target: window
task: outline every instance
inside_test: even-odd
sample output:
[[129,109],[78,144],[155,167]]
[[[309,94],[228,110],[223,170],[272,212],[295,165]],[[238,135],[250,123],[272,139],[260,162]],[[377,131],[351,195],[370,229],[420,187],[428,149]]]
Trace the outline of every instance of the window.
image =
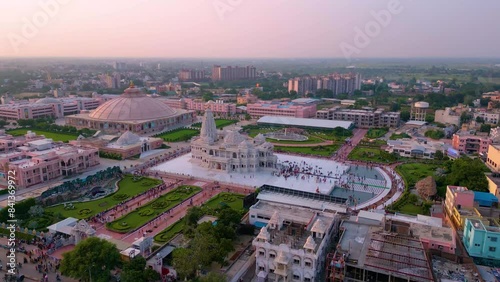
[[475,243],[474,246],[476,247],[480,247],[480,244]]
[[271,258],[275,258],[277,256],[273,253],[270,253],[269,257]]
[[495,252],[496,251],[496,247],[489,247],[489,251],[491,252]]
[[304,278],[304,282],[311,282],[311,278]]
[[300,278],[300,276],[295,274],[293,276],[294,281],[295,280],[299,280]]
[[299,259],[295,259],[294,258],[293,263],[297,265],[300,264],[300,260]]
[[306,267],[311,267],[311,262],[310,261],[306,261],[305,264]]
[[263,271],[266,269],[262,266],[259,266],[259,271]]
[[490,238],[491,242],[497,242],[498,238],[499,237],[492,237]]
[[263,251],[259,251],[259,255],[262,256],[266,255],[265,254]]

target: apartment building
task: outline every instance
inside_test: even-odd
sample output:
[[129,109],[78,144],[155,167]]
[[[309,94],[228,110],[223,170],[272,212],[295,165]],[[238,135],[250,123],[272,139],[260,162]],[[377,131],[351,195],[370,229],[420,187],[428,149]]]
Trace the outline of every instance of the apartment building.
[[338,120],[347,121],[352,121],[357,127],[362,128],[394,127],[399,126],[400,120],[400,112],[385,112],[383,108],[375,109],[367,107],[362,109],[347,109],[339,107],[334,107],[334,108],[323,110],[318,110],[316,113],[316,118],[319,119]]
[[466,219],[463,231],[464,232],[463,241],[465,247],[470,256],[488,259],[500,259],[500,224],[498,220],[492,219],[486,222],[486,223],[480,220],[474,219]]
[[324,76],[310,76],[298,77],[289,79],[288,84],[288,91],[294,91],[301,95],[309,93],[313,93],[318,90],[323,89],[332,91],[334,96],[341,94],[352,94],[356,90],[361,90],[361,77],[359,73],[353,73],[341,74],[335,73]]
[[488,151],[489,145],[493,143],[491,139],[487,133],[475,133],[475,134],[471,131],[465,131],[461,130],[453,134],[452,143],[452,147],[460,153],[465,154],[476,154],[485,155]]
[[203,70],[183,69],[179,71],[178,75],[179,81],[189,81],[194,82],[201,81],[205,79],[205,73]]
[[235,66],[229,66],[223,67],[219,65],[214,65],[212,69],[212,81],[225,81],[238,80],[253,79],[257,78],[257,74],[255,66],[247,66],[243,67]]

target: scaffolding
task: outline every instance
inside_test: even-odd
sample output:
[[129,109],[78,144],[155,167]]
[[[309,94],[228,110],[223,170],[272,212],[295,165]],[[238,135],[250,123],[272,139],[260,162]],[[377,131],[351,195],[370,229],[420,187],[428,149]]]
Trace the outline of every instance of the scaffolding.
[[346,255],[340,253],[336,251],[337,252],[327,254],[326,265],[326,282],[340,282],[344,281],[345,265],[345,261]]
[[428,259],[424,249],[420,241],[407,236],[401,236],[396,233],[382,232],[373,232],[366,256],[365,265],[375,269],[378,269],[380,273],[390,273],[394,276],[400,277],[404,279],[411,279],[411,281],[434,281]]

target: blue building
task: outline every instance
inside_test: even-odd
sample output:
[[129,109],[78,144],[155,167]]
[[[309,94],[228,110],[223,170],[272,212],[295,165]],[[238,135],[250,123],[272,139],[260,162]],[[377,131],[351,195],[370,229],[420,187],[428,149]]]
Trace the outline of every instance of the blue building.
[[463,242],[466,249],[470,256],[491,259],[500,259],[500,224],[497,222],[491,222],[490,226],[486,226],[481,220],[466,218],[464,228]]
[[498,198],[494,195],[488,192],[482,192],[474,191],[474,202],[476,202],[482,207],[487,207],[498,206]]

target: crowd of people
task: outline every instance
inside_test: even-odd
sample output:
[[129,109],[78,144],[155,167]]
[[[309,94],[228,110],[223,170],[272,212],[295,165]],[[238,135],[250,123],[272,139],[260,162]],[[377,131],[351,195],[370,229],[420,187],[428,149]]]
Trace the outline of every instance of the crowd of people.
[[334,170],[323,171],[323,168],[317,165],[313,166],[309,165],[306,161],[296,162],[285,161],[285,162],[277,164],[278,170],[272,172],[272,175],[280,177],[284,177],[286,180],[291,177],[304,180],[312,178],[315,179],[316,183],[322,182],[325,183],[329,179],[331,184],[333,179],[338,179],[346,172],[345,167],[340,167],[337,165]]

